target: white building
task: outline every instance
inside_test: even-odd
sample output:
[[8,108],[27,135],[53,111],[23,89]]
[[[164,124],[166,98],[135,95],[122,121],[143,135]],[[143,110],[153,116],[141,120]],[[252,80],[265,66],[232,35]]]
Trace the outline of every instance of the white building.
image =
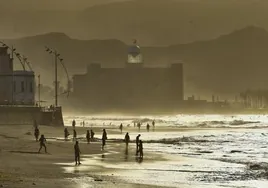
[[19,105],[34,105],[35,103],[35,77],[34,72],[30,71],[22,70],[13,71],[13,60],[8,53],[6,47],[0,47],[0,105],[10,104]]

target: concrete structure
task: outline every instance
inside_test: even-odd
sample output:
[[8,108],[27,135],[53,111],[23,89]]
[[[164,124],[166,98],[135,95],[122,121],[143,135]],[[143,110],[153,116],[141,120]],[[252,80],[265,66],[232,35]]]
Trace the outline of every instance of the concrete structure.
[[140,49],[138,46],[130,46],[128,53],[126,66],[123,68],[102,68],[100,64],[93,63],[88,66],[86,74],[80,75],[74,75],[73,80],[73,91],[72,98],[74,99],[77,106],[89,109],[118,110],[131,110],[135,111],[135,109],[152,110],[152,109],[159,110],[163,110],[177,108],[183,100],[183,65],[179,63],[170,65],[170,67],[164,68],[149,68],[144,66]]
[[6,105],[10,104],[19,105],[34,105],[35,103],[35,77],[34,72],[30,71],[21,70],[15,71],[13,69],[13,60],[7,52],[8,48],[4,47],[0,47],[0,105]]

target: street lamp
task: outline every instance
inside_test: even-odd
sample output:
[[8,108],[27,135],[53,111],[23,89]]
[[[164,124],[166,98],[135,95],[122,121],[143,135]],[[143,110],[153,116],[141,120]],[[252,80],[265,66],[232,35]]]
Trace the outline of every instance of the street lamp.
[[[61,58],[59,53],[54,49],[50,48],[46,46],[45,47],[45,51],[54,56],[55,68],[55,105],[57,108],[58,104],[58,69],[57,65],[58,61],[60,62],[63,67],[65,72],[67,76],[68,82],[68,84],[70,80],[69,77],[67,70],[63,62],[63,58]],[[69,96],[69,89],[68,87],[68,92],[67,92]]]

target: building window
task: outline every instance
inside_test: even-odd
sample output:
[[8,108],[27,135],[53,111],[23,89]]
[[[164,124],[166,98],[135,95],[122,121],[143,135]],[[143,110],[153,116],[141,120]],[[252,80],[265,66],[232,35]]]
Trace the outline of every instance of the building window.
[[30,93],[33,93],[33,85],[31,81],[30,84]]
[[16,90],[16,81],[13,81],[13,91],[15,94]]
[[21,84],[21,92],[24,92],[25,90],[24,81],[22,81]]

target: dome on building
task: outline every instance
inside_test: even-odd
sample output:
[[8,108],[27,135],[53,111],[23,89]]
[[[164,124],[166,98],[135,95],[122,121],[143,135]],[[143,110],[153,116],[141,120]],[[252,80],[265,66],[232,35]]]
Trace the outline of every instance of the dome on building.
[[130,47],[129,45],[128,52],[129,54],[133,56],[136,56],[140,54],[141,52],[140,47],[137,45],[131,45]]

